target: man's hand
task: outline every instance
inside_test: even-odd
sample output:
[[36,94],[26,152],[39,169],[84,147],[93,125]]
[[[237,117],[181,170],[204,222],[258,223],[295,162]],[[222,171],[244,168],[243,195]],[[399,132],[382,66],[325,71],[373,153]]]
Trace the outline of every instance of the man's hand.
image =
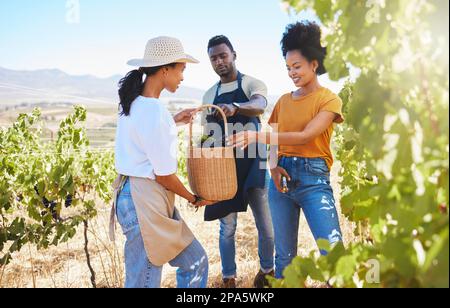
[[[235,115],[237,112],[238,110],[239,109],[231,104],[219,104],[218,107],[222,109],[225,114],[226,117],[231,117]],[[215,111],[214,116],[217,117],[221,118],[219,111]]]
[[192,200],[189,200],[190,203],[194,206],[198,208],[201,207],[212,205],[216,203],[216,202],[205,200],[204,200],[200,198],[199,199],[196,203],[195,201],[196,199],[195,195],[192,195]]
[[186,109],[176,114],[173,118],[176,124],[188,124],[191,120],[195,114],[195,111],[198,109]]
[[193,205],[197,206],[195,207],[200,207],[209,206],[215,204],[216,202],[205,200],[200,200],[200,201]]
[[270,170],[272,179],[276,188],[280,193],[284,193],[282,188],[281,185],[281,180],[282,176],[285,176],[288,181],[291,181],[291,179],[289,175],[285,169],[279,166],[275,168]]

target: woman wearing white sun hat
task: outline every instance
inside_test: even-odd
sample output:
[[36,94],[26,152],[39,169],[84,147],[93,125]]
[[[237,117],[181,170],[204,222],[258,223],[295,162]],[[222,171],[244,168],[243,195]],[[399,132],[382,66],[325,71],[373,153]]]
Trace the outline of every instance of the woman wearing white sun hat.
[[174,205],[175,193],[196,206],[203,206],[213,204],[190,193],[176,176],[177,168],[177,133],[176,124],[186,124],[191,120],[194,109],[185,110],[172,117],[159,97],[164,89],[174,93],[183,79],[183,72],[187,63],[199,63],[196,59],[186,54],[180,41],[170,37],[158,37],[148,41],[143,59],[130,60],[128,64],[139,68],[128,73],[119,83],[120,102],[116,138],[115,163],[119,176],[114,185],[114,200],[117,206],[113,207],[112,224],[116,213],[126,239],[125,248],[126,287],[160,287],[162,271],[162,266],[167,263],[177,268],[177,286],[184,288],[193,288],[206,287],[208,275],[208,260],[204,250],[180,216]]

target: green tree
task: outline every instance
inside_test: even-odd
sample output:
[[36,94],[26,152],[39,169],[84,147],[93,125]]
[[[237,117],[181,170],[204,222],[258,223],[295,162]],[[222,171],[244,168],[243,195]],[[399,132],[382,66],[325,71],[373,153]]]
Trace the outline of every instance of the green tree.
[[448,20],[449,0],[292,0],[284,1],[295,13],[309,8],[317,15],[323,28],[323,43],[329,48],[325,64],[331,79],[348,78],[350,69],[356,71],[356,78],[349,80],[340,95],[343,100],[346,124],[337,129],[337,157],[342,163],[342,209],[345,215],[359,226],[355,232],[361,240],[344,248],[341,244],[330,248],[326,242],[320,241],[319,246],[329,251],[328,255],[319,257],[313,253],[307,258],[297,257],[285,271],[285,279],[272,282],[275,287],[304,287],[307,277],[339,287],[449,287],[449,244],[448,211],[449,189],[449,109],[449,53]]

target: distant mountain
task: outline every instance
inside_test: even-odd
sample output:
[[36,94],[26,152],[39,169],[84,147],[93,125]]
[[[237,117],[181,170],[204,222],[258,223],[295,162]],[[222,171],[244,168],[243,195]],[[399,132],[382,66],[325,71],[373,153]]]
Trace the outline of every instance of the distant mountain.
[[[58,69],[49,69],[29,71],[10,70],[0,67],[0,106],[11,105],[45,103],[65,103],[74,104],[81,103],[86,105],[95,104],[118,104],[117,85],[122,76],[116,75],[106,78],[100,78],[90,75],[79,75],[81,76],[70,75]],[[164,91],[161,95],[167,101],[172,102],[176,108],[181,107],[197,106],[200,100],[201,102],[204,91],[200,89],[181,86],[175,94]],[[269,104],[267,112],[271,111],[278,98],[277,96],[269,96],[268,99]]]
[[[80,102],[85,104],[96,103],[116,104],[118,100],[117,91],[117,84],[122,76],[116,75],[106,78],[100,78],[90,75],[79,75],[81,76],[70,75],[58,69],[49,69],[29,71],[22,71],[6,69],[0,67],[0,104],[13,104],[27,102],[72,102],[76,103]],[[174,94],[164,92],[162,96],[164,97],[189,100],[201,100],[204,90],[187,87],[180,87],[178,91]]]
[[175,92],[177,93],[172,93],[165,91],[163,92],[161,96],[167,98],[172,98],[186,100],[192,100],[201,101],[205,92],[204,90],[199,89],[190,87],[180,86],[180,88]]

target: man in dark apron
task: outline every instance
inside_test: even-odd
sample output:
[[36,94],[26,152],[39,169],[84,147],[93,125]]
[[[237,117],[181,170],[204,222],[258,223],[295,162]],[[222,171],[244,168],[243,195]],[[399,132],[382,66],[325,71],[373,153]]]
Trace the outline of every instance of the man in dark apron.
[[[255,287],[263,287],[267,285],[266,275],[273,275],[273,267],[274,239],[272,222],[267,200],[266,181],[267,177],[265,165],[267,157],[266,148],[261,146],[255,151],[235,149],[238,184],[238,192],[233,199],[218,203],[205,209],[205,221],[220,219],[220,239],[219,243],[222,265],[224,287],[232,288],[236,286],[237,268],[235,260],[235,235],[237,224],[237,213],[246,211],[249,204],[254,216],[259,238],[258,247],[260,262],[260,270],[256,276],[254,283]],[[222,108],[228,120],[230,134],[244,130],[260,130],[260,121],[259,116],[263,114],[267,104],[267,88],[262,82],[247,75],[243,75],[237,70],[235,65],[236,53],[230,41],[224,36],[216,36],[209,41],[208,52],[213,69],[220,77],[220,81],[205,93],[203,103],[216,105]],[[220,135],[224,141],[224,123],[222,118],[216,113],[205,115],[206,123],[206,134],[217,136],[216,130],[220,126]]]

